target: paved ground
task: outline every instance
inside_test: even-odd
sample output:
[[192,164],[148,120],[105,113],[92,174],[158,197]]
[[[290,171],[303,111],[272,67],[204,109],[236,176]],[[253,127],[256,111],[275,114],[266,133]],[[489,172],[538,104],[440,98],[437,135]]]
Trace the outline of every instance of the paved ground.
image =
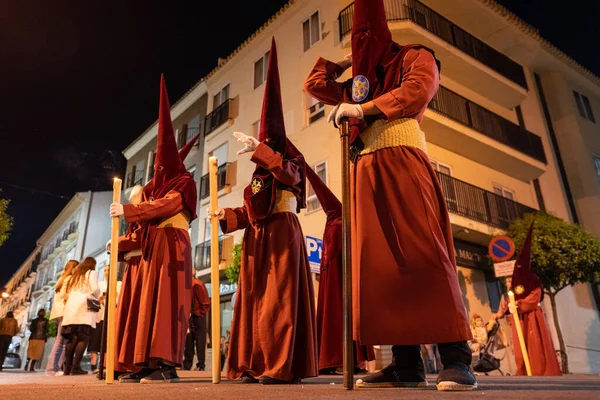
[[574,375],[562,377],[503,377],[497,376],[479,377],[479,389],[467,393],[437,392],[434,385],[435,376],[428,377],[431,386],[421,389],[356,389],[352,391],[344,391],[340,377],[322,377],[307,380],[300,385],[271,386],[247,385],[225,380],[219,384],[212,384],[210,374],[203,372],[180,372],[182,383],[150,385],[113,383],[112,385],[96,380],[94,376],[48,377],[41,373],[26,373],[22,371],[0,371],[0,398],[14,400],[43,400],[84,398],[88,400],[102,399],[185,400],[192,398],[261,400],[270,399],[304,399],[327,398],[352,399],[394,399],[402,397],[408,399],[518,399],[539,400],[562,399],[600,399],[600,375]]

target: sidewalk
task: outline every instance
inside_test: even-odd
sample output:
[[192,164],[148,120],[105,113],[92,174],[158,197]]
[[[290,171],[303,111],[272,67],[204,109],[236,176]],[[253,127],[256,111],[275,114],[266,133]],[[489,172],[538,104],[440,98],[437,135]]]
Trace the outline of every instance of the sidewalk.
[[450,392],[437,392],[434,385],[435,376],[428,376],[429,387],[421,389],[358,389],[347,391],[343,389],[341,377],[323,377],[308,379],[300,385],[286,385],[278,386],[246,385],[224,379],[220,384],[212,384],[210,373],[200,372],[178,371],[182,380],[179,384],[163,384],[149,385],[116,383],[109,385],[102,381],[98,381],[94,375],[66,377],[48,377],[41,372],[32,373],[6,370],[0,373],[0,391],[2,399],[21,400],[62,400],[72,398],[111,399],[119,400],[134,399],[152,400],[156,399],[171,400],[195,398],[214,399],[242,399],[246,400],[338,398],[357,399],[396,399],[400,397],[411,399],[489,399],[600,399],[600,377],[596,375],[574,375],[563,377],[479,377],[479,388],[471,392],[456,393]]

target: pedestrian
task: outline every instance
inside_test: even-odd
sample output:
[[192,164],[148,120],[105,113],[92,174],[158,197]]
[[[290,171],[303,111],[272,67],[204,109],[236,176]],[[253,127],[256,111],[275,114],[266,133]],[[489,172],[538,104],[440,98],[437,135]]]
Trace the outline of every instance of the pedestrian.
[[143,368],[137,372],[119,376],[120,382],[141,383],[179,382],[176,367],[180,367],[183,359],[191,305],[193,269],[192,250],[189,233],[189,225],[196,217],[197,194],[196,183],[185,167],[178,152],[170,114],[170,107],[164,79],[161,75],[160,103],[159,108],[157,150],[154,165],[154,177],[143,189],[141,202],[137,204],[112,203],[110,207],[110,217],[124,216],[127,222],[140,224],[139,236],[142,256],[133,288],[129,312],[124,335],[126,340],[121,344],[133,352],[133,364]]
[[183,365],[183,370],[191,370],[194,356],[194,349],[196,350],[197,362],[196,366],[198,371],[205,371],[205,356],[207,333],[207,318],[210,307],[210,299],[206,288],[203,282],[194,277],[193,279],[191,315],[189,321],[189,331],[186,338],[185,351]]
[[220,347],[221,367],[221,371],[223,371],[225,364],[228,352],[228,344],[226,341],[226,337],[222,335],[220,342]]
[[18,334],[19,330],[18,322],[14,317],[13,311],[9,311],[4,318],[0,319],[0,373],[2,370],[2,366],[11,343],[12,343],[12,338]]
[[76,266],[80,263],[75,260],[69,260],[65,265],[62,273],[55,287],[54,299],[50,315],[50,321],[57,322],[57,332],[54,344],[51,351],[46,368],[46,375],[61,376],[64,374],[62,368],[65,357],[64,347],[65,349],[65,340],[61,333],[62,331],[62,322],[65,304],[66,300],[60,297],[61,290],[65,282],[66,278],[71,276]]
[[[426,109],[438,89],[440,69],[432,51],[420,45],[400,45],[394,42],[386,20],[383,0],[355,0],[352,33],[352,53],[336,64],[319,57],[305,84],[305,90],[319,101],[335,106],[328,119],[339,125],[344,118],[349,118],[352,160],[351,183],[353,290],[353,338],[364,345],[391,344],[395,361],[380,371],[358,380],[355,385],[360,388],[427,386],[419,344],[437,343],[444,369],[438,374],[437,390],[470,390],[476,387],[476,379],[470,368],[471,352],[466,341],[472,338],[458,280],[451,226],[443,193],[426,152],[425,136],[419,125]],[[351,65],[353,78],[343,82],[335,81]]]
[[313,286],[303,232],[296,214],[306,206],[306,182],[304,157],[286,137],[283,116],[275,40],[272,38],[258,140],[238,132],[233,133],[245,146],[238,154],[252,152],[251,160],[257,165],[250,184],[243,191],[243,207],[212,210],[206,210],[209,216],[218,216],[223,234],[245,229],[239,280],[231,331],[231,338],[227,361],[227,378],[234,380],[240,379],[244,383],[278,384],[283,383],[299,383],[301,379],[317,376],[317,352]]
[[[317,338],[319,357],[319,374],[340,374],[343,362],[343,331],[342,258],[342,204],[329,189],[313,169],[306,165],[306,171],[307,177],[327,218],[323,235],[323,244],[320,268],[320,281],[318,293],[317,312]],[[354,366],[356,373],[366,370],[368,361],[376,360],[373,346],[361,346],[355,340],[354,345]]]
[[[516,307],[515,312],[520,321],[523,337],[530,362],[531,374],[535,376],[558,376],[562,375],[551,335],[540,305],[544,296],[544,288],[540,279],[531,269],[531,252],[533,228],[533,223],[530,228],[522,249],[517,258],[512,276],[506,278],[506,288],[514,292]],[[510,306],[507,294],[503,295],[501,301],[498,312],[494,315],[494,319],[498,319],[506,315],[512,328],[513,348],[517,369],[516,375],[527,376],[527,371],[519,342],[513,314],[509,312]]]
[[28,343],[27,358],[28,358],[24,369],[27,371],[34,372],[35,363],[41,359],[42,355],[48,335],[48,328],[49,322],[46,318],[46,310],[41,308],[38,312],[38,317],[32,320],[30,327],[31,334]]
[[67,299],[64,311],[62,325],[62,334],[66,341],[66,346],[64,370],[64,375],[81,375],[89,373],[81,368],[81,362],[83,355],[96,327],[97,312],[100,308],[99,298],[100,292],[97,279],[96,260],[91,257],[87,257],[76,267],[72,275],[66,279],[61,292],[61,296]]

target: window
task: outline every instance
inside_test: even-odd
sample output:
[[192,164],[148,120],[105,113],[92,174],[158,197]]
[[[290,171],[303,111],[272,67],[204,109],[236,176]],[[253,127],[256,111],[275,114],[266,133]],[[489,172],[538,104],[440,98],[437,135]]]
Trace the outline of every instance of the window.
[[451,178],[452,174],[451,166],[432,159],[429,159],[433,169],[443,175],[438,175],[438,179],[449,211],[452,212],[459,212],[455,182],[453,178]]
[[258,138],[260,129],[260,119],[258,120],[252,124],[252,135],[254,138]]
[[229,97],[229,84],[227,84],[222,90],[213,97],[213,110],[214,110],[220,105],[224,103]]
[[200,115],[197,115],[189,121],[187,125],[187,129],[186,142],[187,143],[197,134],[198,134],[200,129],[201,119]]
[[510,200],[514,200],[514,191],[511,190],[503,187],[499,185],[494,185],[494,193]]
[[[312,212],[317,210],[321,208],[321,206],[315,193],[310,183],[308,187],[307,206],[307,212]],[[324,183],[327,185],[327,162],[323,162],[313,167],[314,170]]]
[[152,152],[151,155],[151,161],[149,165],[148,166],[148,181],[154,177],[154,167],[156,156],[156,152]]
[[319,11],[313,13],[311,17],[303,22],[302,28],[303,32],[303,37],[304,51],[306,51],[312,47],[316,43],[320,40],[320,24]]
[[580,116],[592,122],[595,122],[595,118],[592,111],[591,104],[587,96],[581,94],[576,91],[573,91],[574,98],[577,106],[578,111]]
[[305,95],[306,103],[306,110],[307,126],[315,122],[321,118],[324,117],[325,113],[324,104],[315,99],[311,96],[306,93]]
[[596,170],[597,175],[600,179],[600,156],[595,156],[594,159],[594,163]]
[[217,157],[218,163],[219,167],[220,166],[227,162],[227,157],[228,151],[227,142],[226,142],[212,151],[207,155],[210,157]]
[[439,162],[435,160],[430,160],[432,167],[434,170],[444,174],[447,175],[452,176],[451,167],[445,164]]
[[196,167],[195,165],[193,166],[192,167],[188,169],[188,171],[192,176],[193,179],[195,177]]
[[255,62],[254,67],[254,89],[255,89],[262,85],[266,80],[270,50],[265,55]]

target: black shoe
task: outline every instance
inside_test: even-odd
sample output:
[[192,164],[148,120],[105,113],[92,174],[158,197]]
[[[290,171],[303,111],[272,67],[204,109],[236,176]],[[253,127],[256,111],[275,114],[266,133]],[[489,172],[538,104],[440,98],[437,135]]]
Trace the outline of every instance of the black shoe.
[[468,365],[461,363],[454,363],[444,368],[438,376],[436,383],[437,389],[441,391],[468,391],[477,388],[477,383],[476,378],[473,374],[470,367]]
[[140,371],[132,373],[120,375],[118,379],[120,383],[138,383],[144,378],[150,375],[157,370],[153,369],[147,368],[142,368]]
[[258,381],[263,385],[268,385],[289,384],[298,384],[302,381],[299,379],[293,379],[289,381],[275,379],[267,376],[261,376]]
[[380,371],[369,375],[356,381],[356,387],[361,388],[378,388],[401,387],[422,387],[427,386],[427,383],[424,372],[416,366],[413,368],[398,368],[395,363],[392,363]]
[[259,383],[259,380],[249,374],[245,372],[241,375],[243,376],[240,378],[241,383],[248,384]]
[[176,371],[176,368],[172,366],[163,366],[155,371],[149,375],[140,380],[140,383],[145,384],[168,383],[176,383],[180,381]]
[[84,375],[88,374],[88,372],[80,368],[73,368],[70,373],[70,375]]

